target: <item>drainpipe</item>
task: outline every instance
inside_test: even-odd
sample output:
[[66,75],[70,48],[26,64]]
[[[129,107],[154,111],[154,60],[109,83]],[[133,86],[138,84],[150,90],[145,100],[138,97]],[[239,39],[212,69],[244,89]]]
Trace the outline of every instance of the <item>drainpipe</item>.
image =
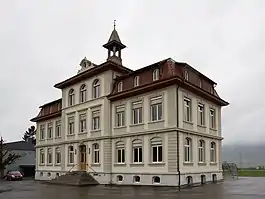
[[179,129],[178,131],[179,125],[179,96],[178,92],[179,90],[179,86],[177,86],[176,95],[177,102],[176,105],[177,119],[176,123],[177,121],[177,165],[178,181],[178,185],[180,191],[181,181],[180,171],[179,154]]

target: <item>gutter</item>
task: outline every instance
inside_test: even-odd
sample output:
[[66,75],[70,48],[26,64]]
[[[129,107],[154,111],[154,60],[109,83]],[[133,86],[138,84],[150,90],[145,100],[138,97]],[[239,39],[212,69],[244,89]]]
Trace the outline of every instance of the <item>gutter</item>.
[[177,86],[176,95],[177,102],[176,104],[177,108],[176,106],[177,111],[176,109],[177,115],[177,122],[176,120],[177,124],[177,165],[178,181],[178,185],[180,191],[181,183],[180,168],[179,153],[180,149],[179,151],[179,129],[178,131],[179,127],[179,96],[178,92],[179,90],[179,86]]

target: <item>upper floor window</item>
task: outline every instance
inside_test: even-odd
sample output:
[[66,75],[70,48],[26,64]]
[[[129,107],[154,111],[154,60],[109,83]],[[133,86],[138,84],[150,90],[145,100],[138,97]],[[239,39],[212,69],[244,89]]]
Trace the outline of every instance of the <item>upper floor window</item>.
[[188,82],[189,78],[189,74],[187,70],[184,71],[184,76],[185,80],[187,80]]
[[68,149],[68,163],[70,164],[74,164],[74,147],[73,146],[69,146]]
[[95,143],[94,145],[93,143],[93,162],[94,164],[98,164],[100,162],[99,159],[100,158],[99,151],[99,144]]
[[123,141],[118,141],[116,144],[116,159],[117,163],[125,163],[125,145]]
[[186,98],[184,98],[184,121],[192,122],[190,121],[192,121],[191,118],[191,103],[190,99]]
[[69,106],[75,105],[74,104],[74,97],[75,99],[74,89],[70,89],[69,93],[69,97],[68,102]]
[[40,138],[38,139],[43,140],[45,139],[45,126],[44,125],[40,125]]
[[123,90],[123,86],[122,82],[119,82],[118,85],[118,92],[121,92]]
[[86,101],[86,97],[87,89],[85,84],[83,84],[82,86],[81,84],[80,91],[80,101],[81,103]]
[[215,163],[216,161],[216,143],[215,142],[211,142],[210,151],[210,162]]
[[50,148],[48,149],[47,158],[48,164],[52,164],[52,149]]
[[53,130],[52,126],[53,128],[53,124],[51,121],[48,125],[48,137],[47,135],[48,139],[51,139],[53,136]]
[[93,98],[97,98],[100,97],[100,83],[98,79],[96,79],[95,81],[94,79],[93,86]]
[[60,149],[58,146],[55,150],[55,162],[56,164],[60,164],[61,162],[61,154]]
[[204,140],[200,140],[199,143],[199,148],[198,146],[199,154],[199,160],[197,161],[201,162],[205,162],[205,144]]
[[159,80],[159,69],[155,69],[153,72],[153,81]]
[[215,129],[216,127],[216,114],[214,109],[210,109],[210,128]]
[[199,87],[202,88],[202,81],[203,80],[199,79]]
[[139,85],[139,76],[135,76],[134,79],[134,87],[140,86]]
[[40,164],[45,164],[45,154],[44,149],[40,149]]
[[157,121],[162,120],[162,111],[163,113],[162,108],[162,96],[158,96],[158,97],[151,98],[150,102],[151,104],[150,109],[151,107],[151,121]]
[[142,101],[138,101],[140,102],[133,102],[132,105],[132,119],[133,124],[139,124],[143,122],[143,114]]
[[119,106],[117,107],[116,108],[116,125],[117,127],[121,127],[125,125],[125,106]]
[[150,140],[151,142],[151,153],[152,157],[151,159],[153,163],[158,163],[163,161],[163,150],[162,139],[159,137],[155,137]]
[[100,111],[93,111],[92,114],[92,130],[99,130],[100,128]]
[[56,120],[56,125],[55,134],[56,139],[57,138],[61,137],[61,121],[59,120],[57,122]]
[[86,114],[81,114],[79,117],[80,122],[79,123],[79,132],[85,132],[86,130]]
[[204,105],[202,104],[198,104],[198,125],[204,126],[205,124],[204,108]]
[[190,138],[186,138],[185,140],[184,147],[184,161],[187,162],[191,162],[192,160],[192,140]]
[[72,117],[69,117],[68,120],[68,134],[70,135],[74,134],[74,119],[76,118]]
[[142,141],[139,139],[135,139],[137,140],[133,140],[132,144],[133,152],[133,162],[136,163],[142,163],[143,161],[142,146]]

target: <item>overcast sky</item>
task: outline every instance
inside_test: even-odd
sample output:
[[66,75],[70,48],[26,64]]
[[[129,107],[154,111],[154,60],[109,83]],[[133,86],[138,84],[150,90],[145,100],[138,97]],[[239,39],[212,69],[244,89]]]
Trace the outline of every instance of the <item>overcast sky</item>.
[[29,0],[16,0],[8,1],[0,0],[0,68],[0,132],[4,139],[10,141],[21,139],[23,133],[32,123],[28,121],[39,113],[39,105],[61,97],[61,91],[53,87],[54,84],[76,74],[81,59],[85,57],[95,63],[100,64],[106,60],[107,51],[101,46],[106,43],[113,28],[113,20],[117,19],[117,29],[122,41],[127,47],[123,53],[123,64],[129,68],[136,69],[170,57],[178,61],[186,62],[218,83],[217,90],[222,98],[230,102],[229,106],[223,109],[222,119],[224,143],[248,141],[253,142],[265,140],[264,104],[265,100],[265,90],[260,86],[265,85],[265,1],[261,0],[162,0],[136,0],[132,1],[116,0],[47,0],[43,1]]

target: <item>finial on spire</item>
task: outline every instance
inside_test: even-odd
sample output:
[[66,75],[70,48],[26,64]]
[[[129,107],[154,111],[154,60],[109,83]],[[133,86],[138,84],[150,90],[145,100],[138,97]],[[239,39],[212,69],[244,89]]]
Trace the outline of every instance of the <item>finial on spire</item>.
[[114,29],[115,31],[116,24],[116,20],[114,20]]

